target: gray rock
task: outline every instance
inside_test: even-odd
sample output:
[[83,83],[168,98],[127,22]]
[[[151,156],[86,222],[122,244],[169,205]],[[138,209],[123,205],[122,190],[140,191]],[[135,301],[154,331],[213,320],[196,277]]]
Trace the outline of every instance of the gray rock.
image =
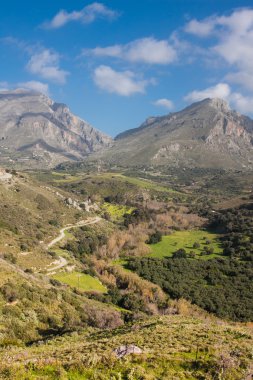
[[119,358],[125,357],[126,355],[133,354],[138,355],[143,353],[143,350],[136,346],[132,344],[128,345],[123,345],[114,350],[115,355]]

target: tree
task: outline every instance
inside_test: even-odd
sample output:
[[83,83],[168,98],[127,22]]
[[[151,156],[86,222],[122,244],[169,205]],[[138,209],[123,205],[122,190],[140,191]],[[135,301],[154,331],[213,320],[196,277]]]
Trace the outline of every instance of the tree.
[[173,259],[178,258],[187,258],[187,255],[185,249],[181,249],[177,250],[177,251],[173,253],[172,257]]
[[162,239],[162,233],[160,231],[156,231],[156,232],[149,236],[149,238],[146,243],[149,244],[155,244],[161,241]]

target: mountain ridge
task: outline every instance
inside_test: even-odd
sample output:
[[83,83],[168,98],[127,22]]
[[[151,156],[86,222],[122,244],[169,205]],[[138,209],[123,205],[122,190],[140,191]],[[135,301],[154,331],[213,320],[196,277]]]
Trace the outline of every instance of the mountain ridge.
[[231,109],[225,100],[217,98],[208,98],[192,104],[179,111],[162,116],[147,118],[139,127],[122,132],[113,139],[93,127],[70,111],[67,105],[55,102],[45,95],[31,90],[15,89],[17,90],[0,92],[0,164],[25,167],[53,167],[65,161],[82,161],[87,159],[91,162],[99,160],[110,166],[129,167],[144,166],[203,167],[201,168],[253,169],[253,120]]

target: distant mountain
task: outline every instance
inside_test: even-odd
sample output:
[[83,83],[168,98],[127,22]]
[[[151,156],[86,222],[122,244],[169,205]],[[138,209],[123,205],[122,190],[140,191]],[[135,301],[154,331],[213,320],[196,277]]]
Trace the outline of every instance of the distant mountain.
[[136,166],[157,166],[192,167],[238,169],[248,169],[253,168],[253,120],[230,109],[227,103],[220,99],[207,99],[195,103],[181,111],[161,117],[152,117],[148,119],[138,128],[126,131],[116,137],[113,147],[99,155],[104,161],[114,165],[119,165],[127,167]]
[[10,162],[18,163],[24,166],[53,166],[58,163],[70,160],[81,160],[89,154],[110,146],[112,139],[101,132],[95,129],[86,122],[71,113],[65,104],[56,103],[46,96],[37,92],[20,89],[17,90],[0,92],[0,161],[2,164]]

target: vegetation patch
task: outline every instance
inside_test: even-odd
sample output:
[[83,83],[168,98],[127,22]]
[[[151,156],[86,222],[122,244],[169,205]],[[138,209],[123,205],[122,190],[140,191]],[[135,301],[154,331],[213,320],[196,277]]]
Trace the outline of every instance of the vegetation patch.
[[114,204],[106,202],[102,205],[102,210],[105,212],[109,214],[111,220],[114,221],[119,221],[123,220],[123,216],[126,214],[130,214],[134,209],[131,207],[130,207],[123,205]]
[[86,274],[74,271],[74,272],[69,273],[65,273],[61,272],[54,275],[52,277],[57,280],[81,291],[87,292],[92,291],[103,293],[106,293],[107,289],[106,288],[98,279]]

